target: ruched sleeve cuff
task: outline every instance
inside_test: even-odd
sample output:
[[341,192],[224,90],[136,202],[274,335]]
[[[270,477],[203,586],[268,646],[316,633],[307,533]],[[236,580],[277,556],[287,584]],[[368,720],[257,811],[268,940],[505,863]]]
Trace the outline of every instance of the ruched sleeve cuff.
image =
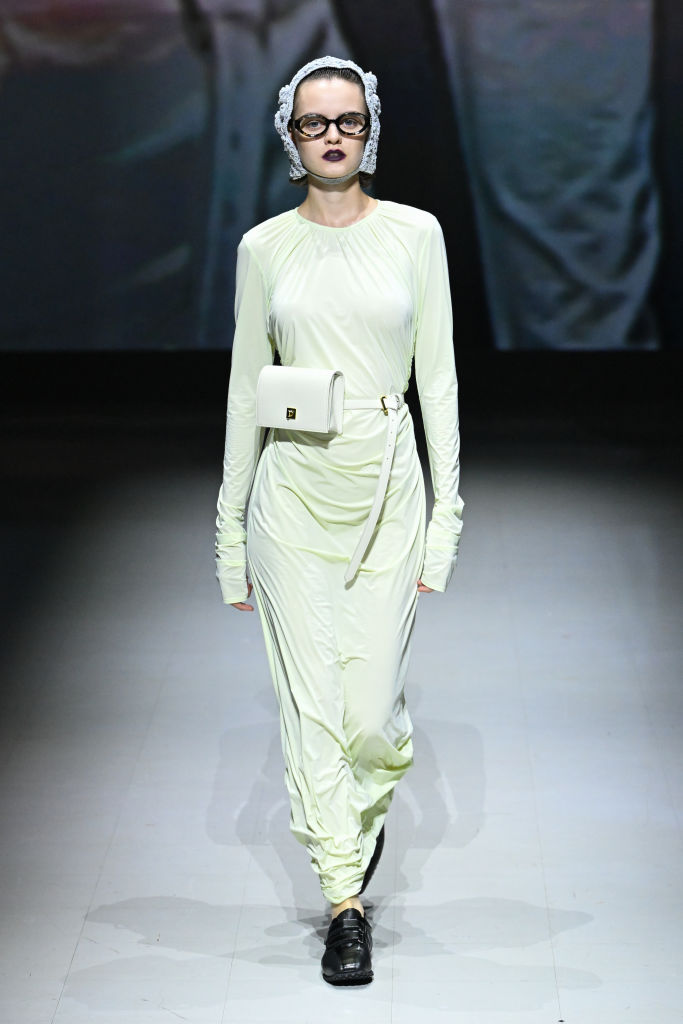
[[216,557],[216,572],[224,604],[230,604],[246,600],[248,591],[246,579],[247,571],[246,546],[246,532],[242,529],[238,531],[217,532],[215,549]]
[[424,584],[435,591],[444,592],[448,586],[456,563],[462,526],[462,516],[464,503],[459,496],[456,505],[449,508],[439,507],[439,503],[435,503],[431,519],[427,531],[425,558],[421,578]]

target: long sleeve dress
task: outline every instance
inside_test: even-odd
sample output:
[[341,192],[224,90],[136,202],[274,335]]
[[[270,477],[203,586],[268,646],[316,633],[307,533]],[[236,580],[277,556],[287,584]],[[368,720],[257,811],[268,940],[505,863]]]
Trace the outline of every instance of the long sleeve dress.
[[[464,505],[459,496],[459,427],[449,285],[442,231],[431,213],[383,200],[366,217],[348,227],[334,228],[310,222],[293,209],[260,224],[245,234],[238,250],[235,330],[229,388],[223,481],[217,502],[217,574],[225,604],[246,600],[248,570],[262,624],[270,668],[278,700],[293,834],[308,848],[324,894],[334,904],[358,892],[396,784],[412,762],[412,727],[403,694],[418,596],[417,580],[436,591],[445,591],[455,565]],[[280,429],[267,430],[255,424],[255,387],[262,366],[272,363],[276,349],[284,365],[343,370],[347,400],[406,391],[414,362],[435,501],[426,532],[424,482],[408,406],[401,406],[393,466],[381,514],[357,575],[347,584],[343,576],[371,507],[384,450],[386,418],[380,409],[344,409],[343,433],[333,437]]]

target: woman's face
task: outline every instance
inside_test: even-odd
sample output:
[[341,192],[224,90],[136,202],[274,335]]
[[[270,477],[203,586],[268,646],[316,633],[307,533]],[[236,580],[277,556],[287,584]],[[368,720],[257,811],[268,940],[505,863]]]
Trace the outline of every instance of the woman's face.
[[[316,174],[331,178],[344,176],[356,170],[361,163],[369,128],[356,138],[340,133],[336,124],[330,124],[324,135],[313,139],[304,137],[296,128],[289,129],[305,168]],[[292,117],[293,121],[307,114],[319,114],[329,118],[337,118],[340,114],[352,112],[369,114],[361,85],[338,78],[326,79],[321,78],[302,82],[296,90]]]

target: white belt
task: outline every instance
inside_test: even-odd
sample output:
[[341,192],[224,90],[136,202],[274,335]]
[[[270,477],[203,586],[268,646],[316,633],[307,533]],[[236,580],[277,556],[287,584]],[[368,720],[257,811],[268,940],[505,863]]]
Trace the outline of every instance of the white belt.
[[344,409],[381,409],[388,418],[386,439],[383,459],[372,506],[360,538],[348,565],[344,578],[346,583],[350,582],[355,576],[368,546],[381,511],[387,489],[392,466],[398,429],[398,411],[405,404],[403,394],[394,393],[380,397],[360,399],[347,399],[344,403]]

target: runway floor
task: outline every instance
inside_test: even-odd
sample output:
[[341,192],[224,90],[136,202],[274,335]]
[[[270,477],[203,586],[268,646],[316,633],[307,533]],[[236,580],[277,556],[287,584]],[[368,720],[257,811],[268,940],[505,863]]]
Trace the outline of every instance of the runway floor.
[[407,696],[415,726],[416,763],[399,787],[387,822],[387,846],[368,896],[375,937],[375,982],[365,989],[337,990],[323,984],[318,967],[328,918],[305,852],[290,836],[277,715],[257,616],[222,607],[211,563],[221,437],[188,420],[130,423],[124,417],[94,424],[36,422],[8,442],[5,468],[13,487],[5,512],[3,552],[9,587],[3,604],[1,802],[0,1024],[229,1024],[361,1020],[366,1024],[625,1024],[672,1024],[683,1021],[683,679],[681,485],[659,448],[618,440],[495,431],[463,445],[464,531],[460,562],[448,594],[421,596]]

